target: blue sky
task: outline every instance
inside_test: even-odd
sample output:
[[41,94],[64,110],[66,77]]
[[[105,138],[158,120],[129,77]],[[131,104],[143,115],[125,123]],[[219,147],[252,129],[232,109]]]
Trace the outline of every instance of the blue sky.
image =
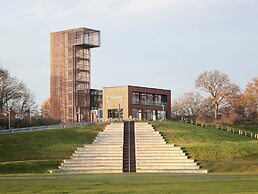
[[49,96],[49,75],[50,71],[49,64],[49,42],[50,32],[77,27],[87,27],[101,30],[101,47],[92,49],[92,88],[101,88],[105,86],[124,85],[136,85],[172,89],[173,98],[177,98],[184,93],[195,89],[194,81],[201,72],[217,69],[228,74],[232,81],[238,84],[242,88],[254,77],[258,75],[258,0],[50,0],[0,0],[0,65],[8,69],[12,75],[25,82],[34,94],[38,105]]

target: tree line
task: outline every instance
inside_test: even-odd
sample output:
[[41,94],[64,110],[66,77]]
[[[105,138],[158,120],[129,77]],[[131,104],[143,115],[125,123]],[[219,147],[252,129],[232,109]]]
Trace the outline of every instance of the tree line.
[[243,91],[241,91],[239,86],[231,81],[229,77],[225,74],[217,70],[212,71],[206,71],[199,75],[195,81],[196,88],[204,92],[205,96],[198,91],[192,91],[184,93],[183,95],[173,102],[172,107],[172,114],[173,118],[187,117],[191,117],[196,119],[202,122],[214,122],[226,124],[232,124],[242,122],[256,123],[258,119],[258,78],[255,77],[248,83]]
[[43,117],[38,108],[35,101],[35,97],[24,83],[16,78],[10,75],[9,71],[1,67],[0,68],[0,129],[7,128],[11,125],[10,127],[23,127],[48,124],[54,124],[58,122],[50,118]]

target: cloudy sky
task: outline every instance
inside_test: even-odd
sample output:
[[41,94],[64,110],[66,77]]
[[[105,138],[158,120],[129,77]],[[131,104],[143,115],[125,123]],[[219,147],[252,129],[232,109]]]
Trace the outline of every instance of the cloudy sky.
[[258,75],[258,0],[0,0],[0,66],[8,69],[12,75],[25,82],[34,94],[38,105],[49,96],[49,58],[50,54],[49,45],[50,32],[77,27],[87,27],[101,30],[101,47],[92,49],[92,88],[100,88],[104,86],[125,85],[136,85],[172,89],[174,99],[188,91],[194,90],[194,81],[201,72],[208,70],[219,70],[229,75],[232,81],[238,84],[242,88],[254,77]]

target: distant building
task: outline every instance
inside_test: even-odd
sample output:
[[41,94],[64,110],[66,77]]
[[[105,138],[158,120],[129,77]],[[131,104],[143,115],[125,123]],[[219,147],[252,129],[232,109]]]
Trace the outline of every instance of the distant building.
[[101,90],[94,89],[90,89],[90,103],[91,117],[91,121],[93,122],[102,121],[102,111],[103,103],[102,99],[103,95],[102,96],[103,91]]
[[162,89],[142,87],[136,86],[120,86],[116,87],[103,87],[103,121],[114,120],[126,120],[130,118],[136,120],[152,120],[171,119],[171,91]]
[[90,92],[91,76],[90,71],[91,67],[90,56],[90,48],[99,47],[100,45],[100,31],[86,28],[76,28],[73,29],[56,32],[51,33],[50,38],[51,49],[50,56],[50,65],[51,69],[50,82],[50,105],[51,115],[56,119],[60,119],[65,122],[91,121],[90,110]]

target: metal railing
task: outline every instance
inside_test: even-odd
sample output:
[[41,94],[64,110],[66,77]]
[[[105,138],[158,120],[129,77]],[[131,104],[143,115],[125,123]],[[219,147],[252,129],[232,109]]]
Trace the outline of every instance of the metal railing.
[[87,125],[92,124],[96,124],[92,122],[75,122],[73,123],[65,123],[54,125],[37,126],[33,127],[16,128],[15,128],[0,130],[0,134],[12,133],[19,132],[33,131],[42,130],[52,129],[65,128],[74,126]]
[[240,135],[242,135],[253,138],[258,139],[258,134],[243,130],[237,129],[231,128],[233,127],[224,126],[219,124],[207,123],[203,123],[195,121],[191,119],[183,118],[182,116],[181,120],[182,122],[186,122],[187,123],[196,125],[204,127],[216,127],[216,129],[224,131],[229,132]]
[[167,104],[167,102],[161,102],[147,101],[137,100],[133,99],[132,102],[132,104],[144,105],[157,106],[163,106],[161,105],[166,106]]

